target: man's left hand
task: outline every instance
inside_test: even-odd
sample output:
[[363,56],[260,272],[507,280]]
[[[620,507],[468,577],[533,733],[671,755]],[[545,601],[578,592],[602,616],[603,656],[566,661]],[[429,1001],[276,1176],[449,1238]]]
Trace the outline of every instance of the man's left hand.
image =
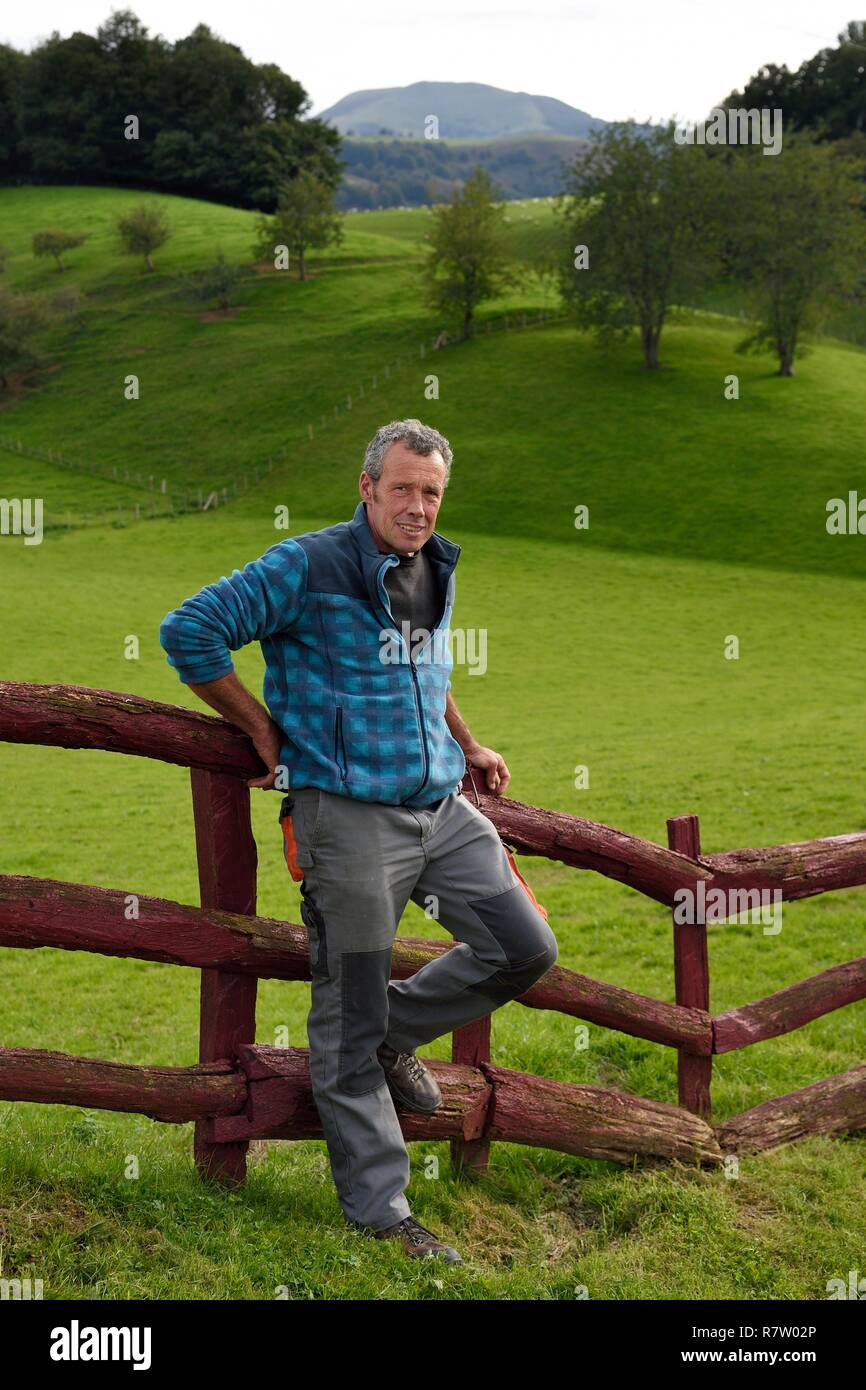
[[484,770],[488,791],[497,795],[503,794],[510,780],[510,773],[503,758],[493,749],[479,745],[470,752],[465,754],[468,766]]

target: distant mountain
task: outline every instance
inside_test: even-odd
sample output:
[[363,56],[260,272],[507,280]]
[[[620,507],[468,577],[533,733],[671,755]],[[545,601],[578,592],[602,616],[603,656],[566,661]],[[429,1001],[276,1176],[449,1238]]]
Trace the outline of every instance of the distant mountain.
[[368,136],[388,135],[420,139],[425,136],[425,119],[432,114],[438,118],[440,139],[484,139],[521,134],[557,134],[586,139],[591,130],[604,127],[605,122],[554,98],[504,90],[483,83],[445,82],[417,82],[407,86],[359,91],[348,95],[326,110],[317,114],[317,118],[332,125],[343,135]]

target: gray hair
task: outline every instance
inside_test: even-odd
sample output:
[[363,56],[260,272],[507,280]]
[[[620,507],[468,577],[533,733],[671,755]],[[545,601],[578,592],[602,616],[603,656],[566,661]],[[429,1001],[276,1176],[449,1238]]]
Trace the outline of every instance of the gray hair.
[[379,428],[367,446],[364,461],[364,470],[375,481],[381,476],[385,454],[392,444],[403,440],[413,452],[426,457],[435,451],[439,451],[445,464],[445,474],[444,487],[448,483],[453,455],[448,440],[438,431],[415,418],[411,418],[392,422]]

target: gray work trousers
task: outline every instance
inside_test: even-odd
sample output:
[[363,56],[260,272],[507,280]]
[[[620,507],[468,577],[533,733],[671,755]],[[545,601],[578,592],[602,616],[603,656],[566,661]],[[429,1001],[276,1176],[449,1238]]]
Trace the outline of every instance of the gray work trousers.
[[[363,801],[313,788],[291,790],[282,807],[290,813],[298,868],[303,870],[301,915],[309,933],[312,1000],[308,1028],[311,1087],[323,1127],[336,1192],[346,1221],[384,1230],[411,1213],[405,1194],[410,1172],[408,1153],[376,1049],[384,1042],[405,1053],[485,1015],[525,991],[550,968],[558,956],[555,936],[512,869],[493,823],[458,790],[430,806],[418,809]],[[391,950],[399,922],[410,897],[459,942],[405,980],[390,981]]]

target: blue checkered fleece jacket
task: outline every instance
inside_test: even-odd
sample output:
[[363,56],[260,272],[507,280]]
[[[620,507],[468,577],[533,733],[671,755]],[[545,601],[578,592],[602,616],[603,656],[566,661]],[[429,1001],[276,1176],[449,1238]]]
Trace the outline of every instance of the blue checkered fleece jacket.
[[[420,808],[458,789],[466,768],[465,754],[448,729],[444,715],[453,661],[448,639],[460,546],[434,531],[424,546],[437,577],[445,606],[433,634],[410,649],[395,623],[383,577],[388,567],[399,562],[397,554],[380,552],[367,523],[365,504],[360,500],[352,520],[282,540],[241,570],[210,584],[166,616],[160,627],[160,642],[182,683],[205,684],[234,671],[229,652],[259,640],[266,664],[262,699],[284,735],[280,760],[287,771],[287,790],[308,786],[366,801]],[[382,662],[383,646],[392,658]]]

